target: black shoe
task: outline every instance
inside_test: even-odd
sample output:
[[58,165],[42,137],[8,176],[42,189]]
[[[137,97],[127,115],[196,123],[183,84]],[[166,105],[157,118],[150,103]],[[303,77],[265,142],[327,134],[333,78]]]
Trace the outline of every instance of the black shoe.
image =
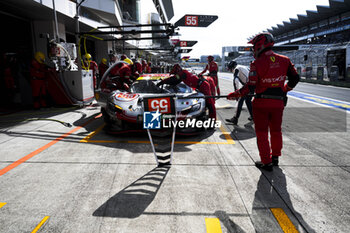
[[252,117],[248,117],[249,122],[250,121],[253,121],[253,118]]
[[272,156],[272,162],[273,166],[278,166],[279,162],[279,156]]
[[235,125],[237,125],[238,121],[239,120],[235,117],[234,117],[230,119],[226,119],[226,121]]
[[261,161],[257,161],[256,163],[255,161],[255,166],[260,169],[262,169],[268,171],[273,171],[273,166],[272,162],[267,164],[263,164]]

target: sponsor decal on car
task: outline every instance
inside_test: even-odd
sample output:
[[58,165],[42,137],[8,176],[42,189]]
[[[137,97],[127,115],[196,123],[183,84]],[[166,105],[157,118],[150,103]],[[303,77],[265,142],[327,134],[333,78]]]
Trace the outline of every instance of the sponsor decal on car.
[[159,80],[164,79],[169,77],[169,74],[147,74],[143,75],[136,79],[139,80]]
[[130,101],[137,98],[139,96],[138,94],[128,93],[116,93],[114,97],[115,97],[116,100],[123,101]]

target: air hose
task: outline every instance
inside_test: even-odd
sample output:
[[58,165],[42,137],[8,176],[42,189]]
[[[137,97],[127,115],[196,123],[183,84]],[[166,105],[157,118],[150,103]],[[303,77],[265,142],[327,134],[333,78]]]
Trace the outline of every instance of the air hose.
[[67,122],[61,121],[56,119],[46,118],[30,118],[21,120],[5,121],[1,121],[4,122],[10,123],[14,122],[18,122],[35,121],[51,121],[59,123],[65,126],[66,127],[72,127],[72,124],[71,124]]

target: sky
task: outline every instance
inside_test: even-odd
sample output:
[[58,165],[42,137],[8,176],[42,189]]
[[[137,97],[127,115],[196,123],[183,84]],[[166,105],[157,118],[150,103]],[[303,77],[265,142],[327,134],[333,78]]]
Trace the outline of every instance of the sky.
[[183,40],[195,40],[199,42],[192,47],[192,51],[186,55],[192,58],[198,58],[202,55],[221,55],[223,46],[243,46],[247,45],[247,38],[259,33],[279,24],[283,24],[283,21],[289,21],[289,18],[297,18],[297,14],[306,14],[306,10],[316,10],[316,5],[329,6],[329,0],[237,0],[173,0],[174,16],[169,22],[173,24],[186,14],[213,15],[217,15],[218,19],[206,28],[188,27],[180,27],[179,33],[182,35],[176,38]]

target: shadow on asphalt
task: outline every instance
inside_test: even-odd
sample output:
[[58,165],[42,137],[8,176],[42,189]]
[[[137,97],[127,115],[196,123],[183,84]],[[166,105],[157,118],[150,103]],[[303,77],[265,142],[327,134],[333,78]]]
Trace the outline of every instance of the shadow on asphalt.
[[224,211],[217,211],[216,210],[215,215],[225,227],[226,228],[228,233],[244,233],[246,232],[231,220],[229,215]]
[[140,216],[153,201],[163,182],[170,168],[171,167],[158,167],[153,169],[143,176],[132,183],[115,195],[108,200],[96,210],[94,211],[93,216],[100,217],[106,217],[129,218],[136,218]]
[[[46,108],[38,110],[23,110],[6,114],[0,114],[0,128],[8,128],[22,124],[23,124],[34,119],[55,119],[55,116],[63,114],[69,112],[78,112],[74,109],[78,108],[73,106],[74,107],[56,107]],[[49,121],[42,121],[43,123],[47,123]]]
[[[255,131],[252,122],[248,122],[242,126],[238,125],[233,125],[233,129],[231,132],[230,136],[235,140],[245,140],[250,139],[256,137]],[[220,134],[220,138],[224,139],[225,137],[226,136],[222,134],[221,136]],[[232,125],[233,124],[225,123],[228,125]]]
[[[152,152],[152,148],[146,130],[139,130],[135,132],[126,132],[122,134],[110,134],[107,132],[102,132],[92,140],[97,140],[94,143],[97,145],[108,147],[121,149],[129,151],[133,153],[139,153]],[[215,130],[204,130],[201,134],[191,135],[176,135],[175,140],[174,152],[188,152],[193,150],[189,147],[196,142],[204,141],[208,138],[214,134]],[[155,145],[156,152],[166,153],[164,152],[170,152],[171,148],[172,134],[168,134],[166,135],[152,135],[152,139]],[[99,140],[103,141],[107,141],[107,143],[98,143]],[[180,141],[185,143],[175,143]],[[144,143],[136,143],[140,141]]]
[[[55,114],[54,112],[48,113],[42,112],[41,115],[38,111],[36,114],[30,114],[20,115],[17,117],[13,115],[11,119],[7,119],[0,118],[1,122],[0,127],[0,133],[7,134],[8,136],[19,137],[31,138],[35,139],[50,140],[48,141],[54,140],[62,136],[62,132],[49,131],[43,130],[36,130],[35,132],[29,131],[13,131],[11,127],[16,125],[23,124],[29,120],[27,119],[32,119],[34,121],[38,121],[43,123],[43,125],[51,123],[55,123],[61,125],[59,121],[55,122],[50,120],[44,120],[47,119],[51,119],[55,120],[54,118]],[[88,117],[86,114],[79,111],[73,111],[82,115],[79,119],[72,123],[72,129],[75,127],[80,126],[87,129],[86,123],[92,120],[101,113],[96,113]],[[73,135],[63,137],[61,141],[79,143],[81,139]],[[72,111],[63,109],[63,111],[60,111],[60,114],[67,112],[72,112]],[[36,116],[33,118],[31,116]]]
[[[296,219],[297,221],[293,222],[294,226],[298,229],[303,229],[309,233],[315,233],[315,230],[310,227],[305,221],[300,213],[294,209],[293,204],[290,198],[288,191],[286,179],[285,175],[280,167],[274,167],[273,172],[267,172],[261,173],[257,186],[252,207],[252,222],[257,232],[264,232],[268,229],[281,229],[277,222],[271,215],[270,207],[282,208],[287,213],[288,209]],[[281,198],[276,198],[276,195],[280,197]],[[282,198],[283,203],[280,202]]]

